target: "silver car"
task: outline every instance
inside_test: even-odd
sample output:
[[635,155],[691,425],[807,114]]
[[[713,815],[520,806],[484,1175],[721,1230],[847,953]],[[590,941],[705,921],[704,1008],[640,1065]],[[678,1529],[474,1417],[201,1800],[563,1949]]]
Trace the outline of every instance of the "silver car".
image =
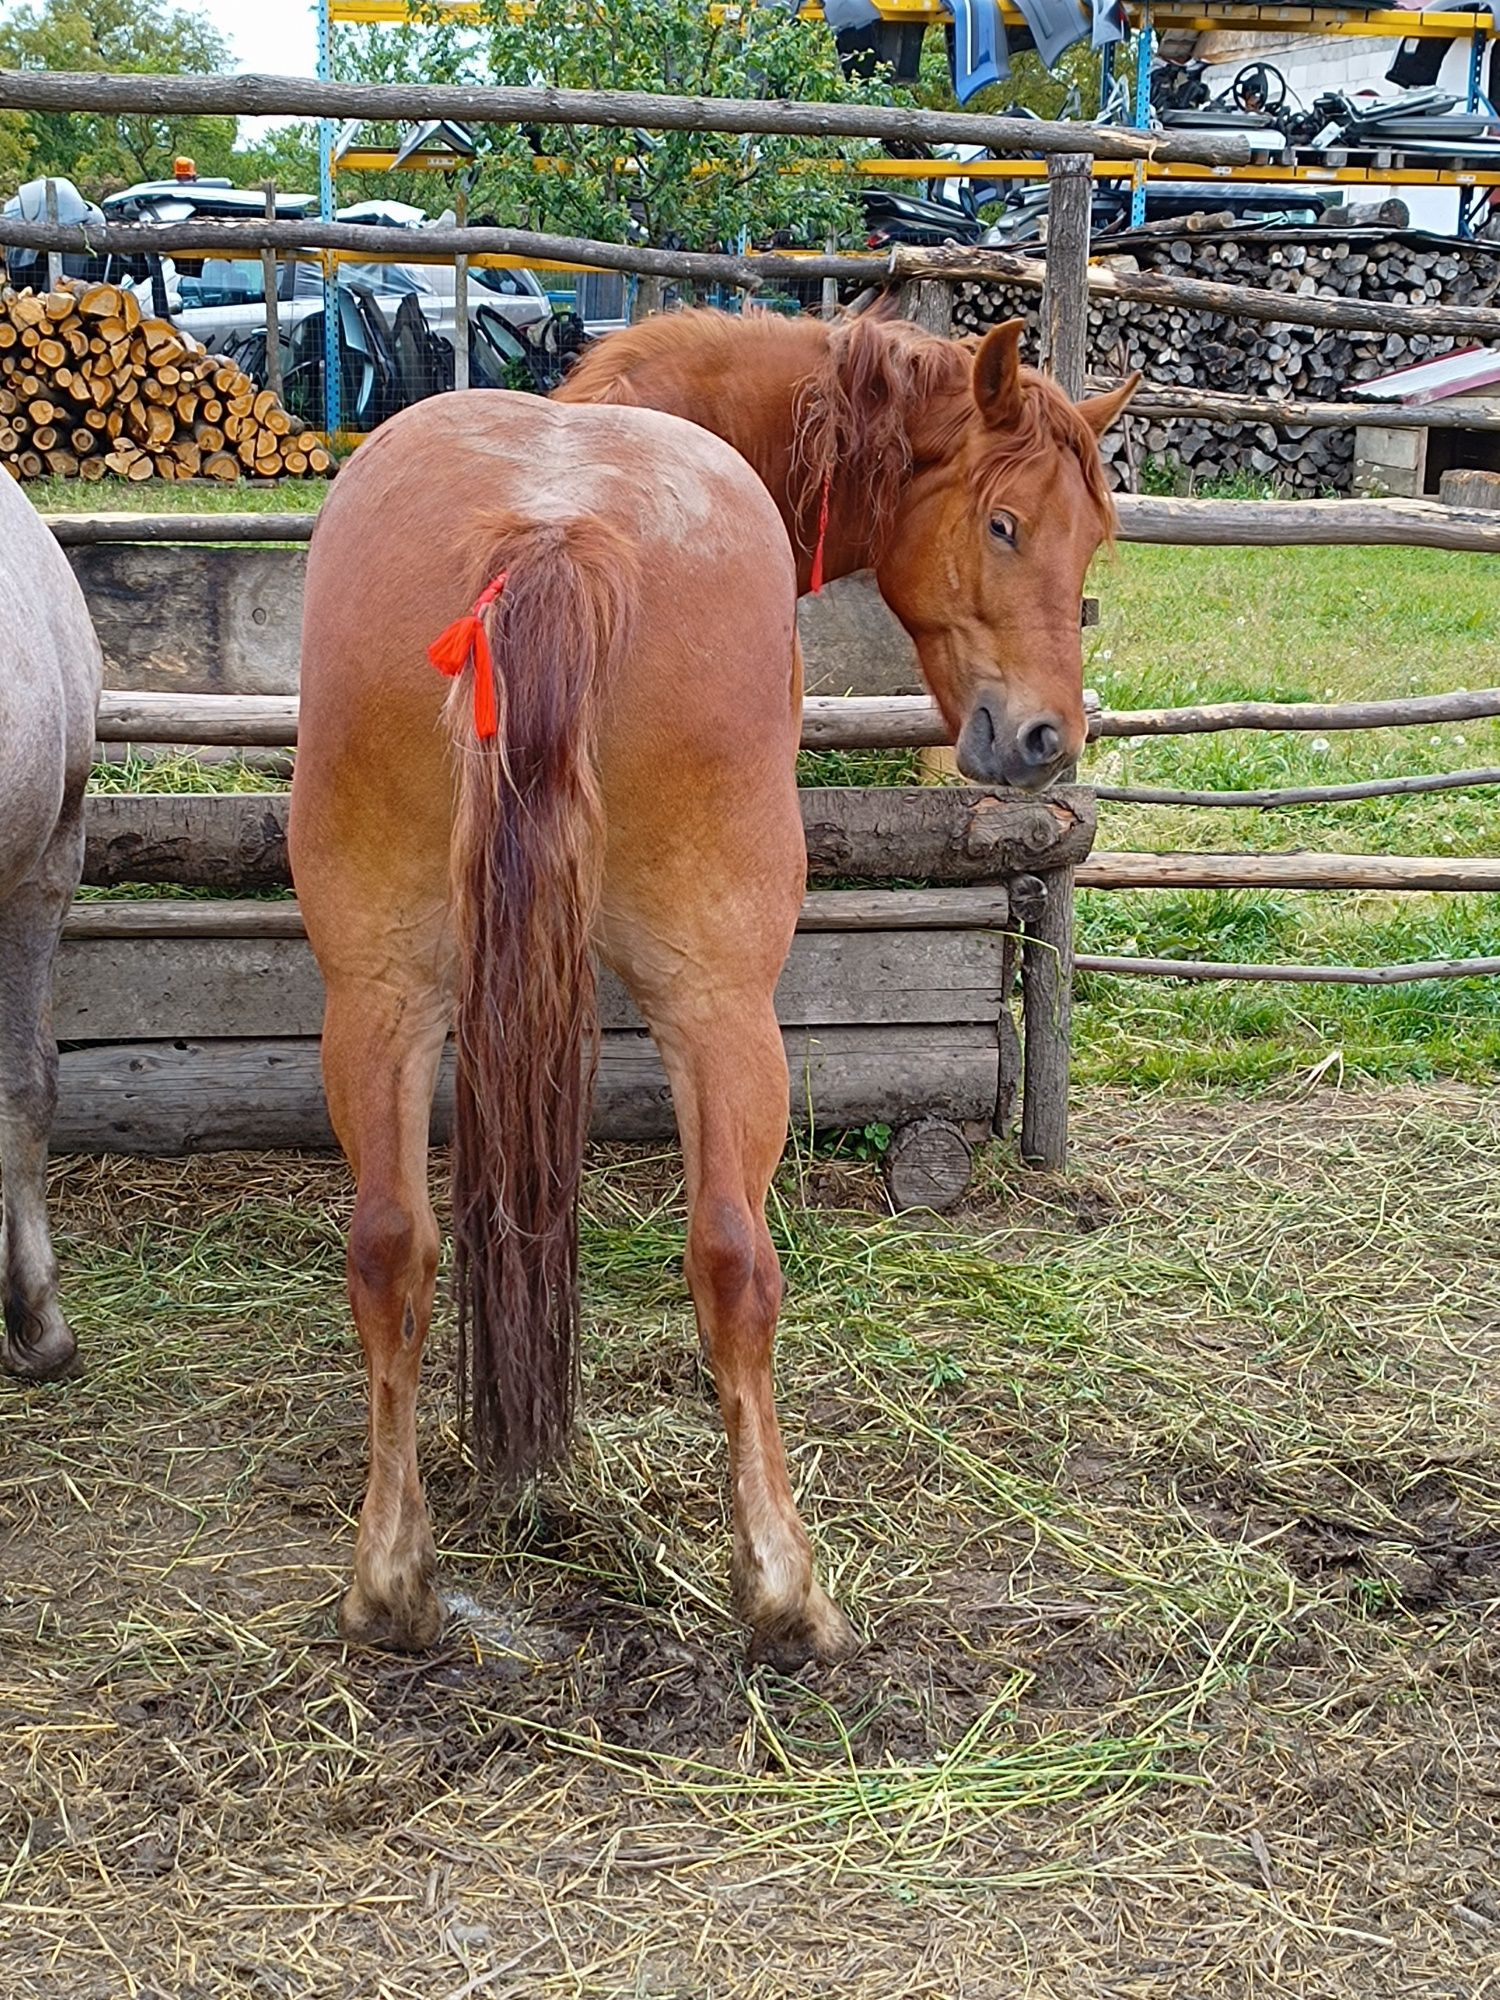
[[[264,270],[259,259],[209,259],[196,269],[180,267],[174,272],[175,322],[214,352],[265,326]],[[414,295],[430,331],[452,343],[455,324],[454,274],[451,266],[372,264],[342,264],[340,282],[369,289],[389,326],[405,297]],[[470,270],[468,308],[471,322],[482,305],[494,306],[518,333],[543,324],[553,316],[549,299],[529,270]],[[278,319],[283,338],[288,338],[302,319],[323,309],[323,276],[316,264],[288,261],[278,265]]]

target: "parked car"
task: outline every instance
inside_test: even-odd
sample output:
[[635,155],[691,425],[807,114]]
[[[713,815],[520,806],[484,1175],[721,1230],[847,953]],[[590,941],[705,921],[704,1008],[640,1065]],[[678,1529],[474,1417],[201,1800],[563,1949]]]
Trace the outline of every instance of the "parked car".
[[[179,266],[175,271],[174,321],[212,351],[219,351],[265,323],[264,270],[259,259],[208,259],[197,267]],[[340,266],[340,289],[357,287],[371,294],[391,327],[404,298],[413,297],[430,331],[452,344],[455,325],[454,274],[451,267],[359,263]],[[472,332],[480,305],[492,306],[519,332],[540,328],[552,315],[551,303],[530,271],[484,269],[470,271],[468,309]],[[323,311],[323,272],[313,263],[288,261],[278,265],[278,322],[284,342],[305,317]]]
[[[265,322],[263,267],[259,258],[207,258],[197,265],[176,264],[170,273],[167,305],[175,321],[212,351],[220,351]],[[140,183],[107,198],[102,205],[108,219],[169,223],[196,218],[259,218],[264,212],[264,193],[236,187],[227,180],[182,174],[169,180]],[[341,285],[360,286],[374,295],[379,309],[391,327],[403,299],[413,295],[430,330],[453,343],[455,282],[452,266],[373,262],[341,265]],[[542,327],[552,314],[549,299],[532,273],[526,270],[470,268],[469,309],[471,335],[480,303],[494,306],[509,325],[526,334]],[[320,269],[312,263],[285,261],[278,268],[279,321],[284,342],[307,315],[323,311],[323,283]],[[407,229],[419,236],[428,218],[408,204],[367,202],[338,211],[338,220]],[[316,197],[286,192],[275,197],[277,220],[304,220],[316,215]]]

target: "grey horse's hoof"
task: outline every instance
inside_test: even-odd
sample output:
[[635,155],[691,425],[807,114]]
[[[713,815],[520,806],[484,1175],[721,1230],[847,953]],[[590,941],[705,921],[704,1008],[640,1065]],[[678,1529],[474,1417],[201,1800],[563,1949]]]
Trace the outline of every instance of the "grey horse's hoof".
[[44,1317],[35,1314],[9,1300],[5,1310],[5,1339],[0,1351],[0,1360],[7,1371],[21,1381],[46,1382],[64,1379],[78,1372],[76,1339],[61,1315],[54,1312]]

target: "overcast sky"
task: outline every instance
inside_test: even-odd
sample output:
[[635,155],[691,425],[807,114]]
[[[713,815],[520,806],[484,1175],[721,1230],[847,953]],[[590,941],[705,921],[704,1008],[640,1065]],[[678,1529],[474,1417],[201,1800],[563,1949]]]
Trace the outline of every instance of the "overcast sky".
[[291,75],[312,75],[316,68],[315,8],[305,0],[256,0],[248,7],[243,0],[182,0],[186,10],[205,13],[232,44],[240,69]]

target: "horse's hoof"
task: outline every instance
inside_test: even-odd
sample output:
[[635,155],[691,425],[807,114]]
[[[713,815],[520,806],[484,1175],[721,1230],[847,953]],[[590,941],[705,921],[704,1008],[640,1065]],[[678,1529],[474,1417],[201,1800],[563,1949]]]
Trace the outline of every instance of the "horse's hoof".
[[829,1664],[845,1659],[856,1649],[857,1641],[848,1619],[815,1582],[810,1586],[806,1600],[800,1608],[754,1630],[749,1650],[750,1663],[768,1665],[782,1673],[791,1673],[811,1661]]
[[347,1590],[341,1602],[338,1617],[339,1634],[352,1645],[415,1653],[428,1650],[436,1643],[443,1621],[443,1607],[435,1591],[423,1582],[399,1603],[377,1602],[357,1580]]
[[12,1309],[6,1312],[6,1334],[0,1356],[6,1370],[21,1381],[38,1383],[61,1380],[79,1372],[76,1338],[60,1315],[53,1314],[46,1318]]

